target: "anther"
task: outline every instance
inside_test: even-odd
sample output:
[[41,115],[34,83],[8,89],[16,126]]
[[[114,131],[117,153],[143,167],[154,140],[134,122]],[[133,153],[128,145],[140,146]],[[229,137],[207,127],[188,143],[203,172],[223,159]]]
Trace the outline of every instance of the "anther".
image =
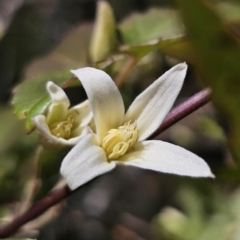
[[116,129],[112,129],[107,133],[102,142],[101,147],[105,150],[108,160],[115,160],[120,156],[124,155],[128,150],[130,148],[134,145],[137,140],[137,134],[136,123],[130,120],[123,125],[119,127]]

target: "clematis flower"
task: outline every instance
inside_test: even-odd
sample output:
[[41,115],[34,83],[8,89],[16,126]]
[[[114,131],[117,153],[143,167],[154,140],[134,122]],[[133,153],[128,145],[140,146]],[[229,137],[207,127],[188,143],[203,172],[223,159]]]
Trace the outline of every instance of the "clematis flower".
[[39,132],[39,138],[41,142],[44,147],[49,149],[60,148],[64,146],[71,146],[76,145],[82,136],[87,133],[86,129],[85,127],[89,124],[92,119],[92,114],[89,102],[88,100],[82,103],[71,108],[69,108],[70,104],[69,100],[64,91],[54,83],[50,81],[46,83],[46,89],[49,94],[51,98],[51,102],[48,107],[46,115],[39,115],[33,118],[35,125]]
[[66,180],[70,188],[73,190],[94,178],[111,170],[118,164],[137,167],[161,172],[194,177],[214,177],[209,167],[203,159],[185,149],[166,142],[155,140],[145,140],[149,136],[158,128],[171,108],[182,86],[186,74],[187,64],[183,63],[175,66],[159,78],[135,99],[125,114],[123,101],[118,89],[110,77],[103,71],[91,68],[84,68],[72,71],[72,72],[81,82],[87,93],[93,113],[96,129],[96,134],[88,134],[78,142],[63,160],[60,171]]

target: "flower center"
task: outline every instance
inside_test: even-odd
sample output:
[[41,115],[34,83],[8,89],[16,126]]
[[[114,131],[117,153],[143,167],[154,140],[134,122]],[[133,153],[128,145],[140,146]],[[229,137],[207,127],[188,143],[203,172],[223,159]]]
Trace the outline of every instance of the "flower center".
[[127,122],[122,126],[121,126],[116,129],[111,129],[104,138],[101,147],[105,150],[108,160],[115,160],[120,156],[124,155],[127,151],[130,148],[134,145],[137,140],[137,135],[136,122],[132,122],[131,120]]
[[70,116],[64,121],[60,121],[53,124],[50,128],[50,132],[55,136],[59,138],[69,139],[71,136],[71,131],[73,126],[74,118],[71,116]]

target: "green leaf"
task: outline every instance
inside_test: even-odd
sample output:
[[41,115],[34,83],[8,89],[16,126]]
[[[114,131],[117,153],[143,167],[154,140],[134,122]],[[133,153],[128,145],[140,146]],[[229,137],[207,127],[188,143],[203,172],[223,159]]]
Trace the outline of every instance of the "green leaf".
[[195,57],[191,47],[191,44],[184,35],[184,28],[180,18],[175,10],[163,8],[164,9],[152,9],[147,12],[143,14],[137,13],[128,18],[123,22],[119,26],[123,41],[127,45],[125,45],[120,48],[120,52],[126,53],[134,56],[140,58],[144,56],[150,52],[155,50],[159,50],[164,53],[178,58],[192,62],[195,62]]
[[13,98],[13,102],[15,114],[21,119],[26,119],[26,128],[29,133],[34,129],[34,125],[31,120],[35,116],[44,113],[47,107],[51,100],[46,91],[45,86],[47,81],[52,81],[60,86],[65,86],[69,84],[72,80],[70,71],[66,70],[64,71],[45,74],[39,76],[34,79],[26,81],[20,84],[15,90],[15,94]]
[[217,123],[215,120],[207,116],[203,115],[200,117],[199,117],[197,121],[198,123],[196,127],[196,128],[198,132],[216,140],[225,141],[225,136],[223,130]]
[[[119,27],[123,40],[126,45],[124,45],[120,48],[120,52],[126,53],[140,58],[152,51],[159,50],[164,53],[183,60],[193,63],[196,61],[195,54],[190,41],[184,35],[184,29],[183,24],[176,11],[172,9],[152,9],[147,12],[142,14],[136,13],[122,22]],[[224,21],[225,22],[233,27],[240,21],[240,5],[236,3],[231,3],[221,2],[214,6]]]
[[183,240],[185,235],[184,233],[183,235],[183,230],[185,230],[189,223],[189,218],[180,211],[174,208],[170,207],[165,207],[157,217],[157,222],[156,220],[157,226],[157,231],[159,231],[160,236],[162,235],[165,237],[162,239],[167,239],[176,240],[174,239]]
[[123,21],[119,26],[120,33],[124,43],[127,44],[136,44],[145,43],[153,39],[160,38],[175,38],[184,33],[184,29],[176,11],[166,8],[164,9],[151,9],[145,13],[136,13],[132,15],[128,18]]
[[184,37],[176,37],[178,38],[160,39],[156,39],[150,42],[144,44],[134,45],[126,45],[121,47],[120,50],[121,52],[129,54],[134,56],[138,58],[140,58],[155,50],[159,50],[164,53],[172,56],[192,62],[196,61],[195,60],[194,52],[192,50],[191,45],[188,40]]
[[42,98],[37,101],[31,108],[27,114],[26,118],[26,122],[25,125],[28,132],[30,132],[32,131],[34,126],[33,127],[32,118],[40,114],[44,113],[44,112],[49,104],[51,100],[50,96],[48,94],[44,94]]
[[[204,82],[206,86],[210,86],[213,90],[213,95],[214,101],[219,110],[225,118],[229,128],[228,138],[229,144],[237,160],[240,161],[240,134],[240,116],[239,112],[240,100],[240,93],[239,95],[240,83],[239,81],[240,77],[240,47],[238,43],[231,33],[230,29],[227,29],[226,26],[216,12],[213,6],[207,1],[203,1],[197,0],[193,1],[177,0],[181,9],[186,28],[195,53],[196,59],[195,65],[197,66],[203,77]],[[192,9],[196,9],[193,12]]]
[[209,240],[216,239],[220,240],[229,239],[234,239],[233,237],[235,229],[234,228],[231,228],[231,222],[230,222],[228,217],[223,215],[216,215],[216,216],[209,221],[208,220],[208,225],[206,226],[204,230],[200,235],[198,239],[201,240]]
[[236,2],[237,3],[229,2],[219,2],[216,6],[216,10],[218,11],[220,15],[226,22],[239,21],[240,21],[240,4]]

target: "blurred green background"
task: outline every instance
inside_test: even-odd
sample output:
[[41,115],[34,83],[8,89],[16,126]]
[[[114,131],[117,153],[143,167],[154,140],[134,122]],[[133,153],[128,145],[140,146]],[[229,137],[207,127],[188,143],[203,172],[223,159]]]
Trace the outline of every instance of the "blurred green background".
[[38,144],[37,134],[31,121],[32,117],[43,112],[50,100],[45,91],[45,83],[50,79],[64,88],[73,106],[86,98],[84,91],[72,77],[68,70],[86,66],[91,66],[102,69],[109,73],[119,87],[127,107],[137,95],[169,68],[179,62],[186,61],[189,67],[183,88],[175,104],[182,102],[204,87],[212,87],[214,100],[162,133],[161,138],[190,150],[205,159],[216,176],[216,180],[186,178],[132,168],[121,167],[92,181],[79,189],[64,202],[50,209],[44,214],[21,229],[15,236],[53,240],[97,239],[132,240],[148,239],[179,240],[240,240],[240,111],[240,5],[238,1],[194,0],[159,1],[155,0],[111,0],[107,1],[75,0],[18,0],[12,1],[0,0],[0,185],[0,209],[1,225],[11,221],[12,217],[22,212],[33,203],[44,196],[54,187],[64,185],[58,172],[65,151],[56,152],[43,150]]

